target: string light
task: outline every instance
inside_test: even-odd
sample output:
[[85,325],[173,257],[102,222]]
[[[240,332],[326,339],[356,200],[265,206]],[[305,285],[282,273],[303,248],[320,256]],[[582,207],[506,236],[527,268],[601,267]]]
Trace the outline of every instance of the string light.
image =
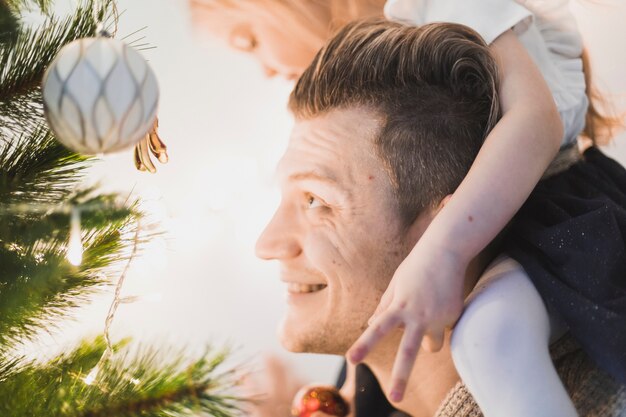
[[[133,248],[127,263],[119,278],[115,289],[114,298],[107,315],[105,322],[104,337],[106,345],[105,350],[96,365],[92,369],[82,380],[88,385],[92,385],[96,380],[102,364],[106,362],[114,352],[110,336],[110,330],[119,304],[123,302],[123,298],[121,296],[121,292],[124,281],[130,266],[137,253],[141,228],[140,223],[138,222],[133,241]],[[136,379],[132,378],[135,385],[141,382]]]
[[21,204],[3,205],[0,209],[0,215],[31,214],[35,214],[43,216],[48,216],[52,214],[70,214],[70,230],[66,255],[68,262],[75,266],[80,266],[83,258],[84,248],[82,240],[81,219],[81,214],[87,212],[122,210],[128,210],[128,206],[127,202],[91,202],[83,204]]
[[84,383],[88,385],[92,385],[95,381],[99,372],[99,365],[96,365],[83,379]]
[[83,255],[83,245],[81,236],[80,215],[80,209],[74,206],[71,211],[70,226],[70,234],[67,254],[67,258],[70,263],[75,266],[81,266]]
[[[119,296],[127,270],[135,255],[137,250],[139,233],[140,229],[140,225],[138,222],[134,240],[133,249],[129,259],[117,283],[114,299],[109,311],[105,324],[104,334],[106,346],[105,351],[94,368],[88,373],[84,380],[87,385],[91,385],[95,381],[100,370],[100,365],[111,355],[113,351],[109,335],[109,331],[112,320],[119,301]],[[114,28],[112,33],[113,37],[117,31],[117,23],[119,15],[115,2],[112,4],[113,18],[113,24]],[[105,31],[104,26],[104,21],[100,20],[97,11],[96,5],[94,4],[93,12],[94,14],[94,19],[97,23],[97,31]],[[100,9],[104,9],[104,3],[100,2]],[[73,209],[72,214],[75,213]]]
[[125,304],[129,304],[137,302],[144,302],[142,301],[151,302],[162,302],[162,293],[151,293],[153,294],[139,295],[127,296],[120,299],[120,303]]

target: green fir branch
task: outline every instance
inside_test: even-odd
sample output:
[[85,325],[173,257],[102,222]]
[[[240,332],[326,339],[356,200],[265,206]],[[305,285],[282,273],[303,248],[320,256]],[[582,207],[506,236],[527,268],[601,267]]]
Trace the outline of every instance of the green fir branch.
[[105,349],[104,341],[100,338],[92,342],[85,342],[72,352],[61,356],[46,364],[26,363],[17,371],[13,370],[0,385],[0,415],[7,417],[30,415],[52,415],[62,417],[141,417],[160,416],[181,417],[202,414],[217,417],[232,417],[241,415],[239,407],[241,400],[230,393],[236,386],[235,373],[220,370],[229,352],[209,349],[198,359],[188,359],[186,352],[149,348],[132,350],[129,345],[117,345],[115,354],[99,366],[95,379],[92,384],[86,384],[85,379],[98,363]]
[[41,124],[32,132],[27,132],[13,140],[6,139],[4,145],[0,147],[0,206],[7,207],[24,202],[31,204],[53,204],[62,202],[83,178],[89,158],[72,152],[59,143],[50,132],[45,124]]
[[[71,210],[78,210],[81,214],[81,225],[83,232],[87,230],[102,230],[113,224],[125,223],[130,216],[141,217],[132,207],[127,207],[116,194],[101,194],[92,197],[84,202],[78,201],[74,198],[65,201],[57,206],[45,206],[29,205],[25,203],[17,205],[0,206],[0,210],[6,210],[0,218],[0,240],[5,246],[24,247],[41,246],[41,243],[53,239],[60,242],[67,242],[69,238]],[[95,189],[86,189],[85,191],[95,191]]]
[[[36,335],[39,330],[55,328],[60,319],[71,317],[74,308],[87,302],[90,296],[111,282],[108,276],[119,274],[120,262],[128,261],[128,254],[133,243],[123,232],[132,226],[133,217],[126,208],[126,214],[115,221],[109,221],[106,227],[100,226],[96,229],[87,230],[83,237],[85,247],[82,264],[78,267],[69,264],[66,255],[68,234],[64,233],[31,245],[3,244],[0,248],[0,264],[4,267],[0,281],[0,351],[6,351],[17,344]],[[46,223],[45,219],[39,219],[42,224]],[[67,226],[59,229],[65,231]],[[115,264],[119,268],[111,268]]]
[[48,13],[53,3],[53,0],[0,0],[0,3],[5,3],[9,7],[16,13],[22,13],[25,11],[33,11],[36,9],[40,10],[43,13]]
[[34,134],[42,125],[46,123],[46,119],[44,115],[41,92],[39,88],[35,88],[23,94],[16,96],[11,101],[0,101],[0,128],[3,132],[4,137],[3,142],[13,139],[16,132],[20,132],[20,134]]
[[[124,341],[116,346],[117,353],[100,363],[106,348],[102,338],[83,343],[74,350],[49,361],[28,361],[13,354],[16,345],[30,339],[43,329],[56,329],[60,319],[68,317],[74,307],[84,304],[89,296],[107,284],[122,271],[137,240],[129,238],[143,217],[134,204],[121,201],[118,195],[99,194],[95,187],[79,188],[86,169],[91,163],[91,159],[71,152],[58,143],[48,129],[43,112],[40,82],[46,69],[62,47],[73,40],[95,34],[97,21],[115,24],[114,0],[82,0],[72,16],[63,19],[52,16],[39,28],[19,27],[19,13],[35,5],[46,11],[52,0],[0,0],[0,10],[10,10],[6,31],[0,30],[0,416],[121,417],[181,417],[201,414],[217,417],[231,417],[241,415],[239,407],[243,400],[229,394],[235,383],[234,372],[220,372],[227,353],[208,350],[201,358],[189,359],[185,352],[168,353],[152,348],[132,353]],[[66,258],[71,207],[81,210],[82,238],[85,249],[81,266],[71,266]],[[97,364],[101,365],[94,384],[87,384],[84,379]],[[139,241],[140,245],[147,238],[145,231]]]
[[24,357],[15,357],[11,358],[4,356],[0,356],[0,384],[4,383],[7,379],[16,374],[21,368],[24,361]]
[[[44,125],[39,127],[31,134],[25,134],[12,142],[7,140],[0,150],[0,263],[4,272],[0,275],[0,343],[0,351],[5,351],[23,339],[33,337],[39,329],[51,327],[104,283],[102,272],[124,258],[121,254],[128,251],[131,243],[119,232],[141,217],[135,206],[122,203],[119,196],[111,194],[98,195],[96,188],[76,189],[92,159],[71,152],[57,142]],[[71,267],[66,259],[71,206],[81,211],[83,238],[85,249],[83,261],[80,268]]]
[[10,39],[14,37],[17,32],[19,28],[18,18],[15,13],[4,0],[0,0],[0,43],[5,42]]
[[[12,101],[15,97],[26,94],[34,89],[38,89],[46,69],[63,46],[77,39],[94,35],[98,24],[94,15],[94,0],[86,0],[79,5],[72,16],[65,18],[51,16],[40,28],[33,28],[23,27],[15,38],[0,45],[0,103]],[[103,16],[106,21],[112,14],[113,0],[102,0],[102,5],[96,10],[96,14]]]

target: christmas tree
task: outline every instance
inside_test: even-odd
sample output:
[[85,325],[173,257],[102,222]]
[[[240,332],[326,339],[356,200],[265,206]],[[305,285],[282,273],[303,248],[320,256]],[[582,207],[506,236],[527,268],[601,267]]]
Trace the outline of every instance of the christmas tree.
[[[207,415],[223,417],[238,415],[240,400],[230,394],[235,384],[235,371],[221,370],[227,357],[227,351],[208,349],[205,355],[191,358],[184,352],[164,354],[164,349],[145,347],[137,349],[127,340],[112,344],[107,336],[83,341],[73,350],[46,361],[29,359],[16,353],[20,347],[36,338],[39,331],[58,332],[60,323],[77,307],[89,301],[90,295],[113,283],[122,281],[126,268],[147,237],[140,233],[142,214],[137,205],[117,195],[99,193],[96,187],[80,187],[84,176],[93,159],[70,151],[57,141],[47,125],[43,109],[40,84],[46,68],[64,45],[76,39],[95,35],[97,24],[116,19],[113,0],[81,1],[72,15],[62,18],[51,15],[51,0],[0,0],[0,416],[168,416]],[[22,19],[24,11],[39,11],[47,17],[40,27],[27,26]],[[77,240],[83,258],[72,263],[68,258],[72,239]],[[112,318],[120,296],[117,292],[108,320]]]

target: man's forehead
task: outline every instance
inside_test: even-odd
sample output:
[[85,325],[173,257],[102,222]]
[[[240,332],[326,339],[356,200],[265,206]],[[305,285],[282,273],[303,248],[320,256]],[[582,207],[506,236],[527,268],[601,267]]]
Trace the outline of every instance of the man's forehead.
[[324,163],[316,158],[299,158],[296,151],[289,151],[289,148],[279,162],[276,171],[275,175],[280,182],[289,181],[295,181],[314,180],[322,182],[329,182],[338,183],[340,175],[338,171],[337,166],[333,166],[332,161]]
[[277,175],[282,178],[301,178],[305,176],[311,178],[332,180],[339,183],[349,171],[367,168],[373,161],[373,138],[379,125],[377,120],[373,117],[371,112],[356,108],[335,110],[310,119],[296,121],[286,151],[278,165]]

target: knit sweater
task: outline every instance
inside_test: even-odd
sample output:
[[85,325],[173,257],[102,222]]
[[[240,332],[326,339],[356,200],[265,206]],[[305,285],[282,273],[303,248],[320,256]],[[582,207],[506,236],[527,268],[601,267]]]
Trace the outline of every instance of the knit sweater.
[[[551,354],[557,370],[580,416],[585,417],[626,417],[626,386],[621,385],[604,372],[598,369],[570,336],[566,335],[551,346]],[[463,383],[459,382],[448,394],[442,403],[435,417],[483,417],[482,413]]]
[[[550,352],[557,370],[581,417],[626,417],[626,386],[620,384],[595,366],[571,336],[566,335],[551,345]],[[410,417],[409,415],[395,409],[387,400],[371,370],[363,364],[359,364],[356,369],[355,412],[356,417]],[[483,417],[482,412],[463,383],[460,382],[446,395],[434,417]]]

